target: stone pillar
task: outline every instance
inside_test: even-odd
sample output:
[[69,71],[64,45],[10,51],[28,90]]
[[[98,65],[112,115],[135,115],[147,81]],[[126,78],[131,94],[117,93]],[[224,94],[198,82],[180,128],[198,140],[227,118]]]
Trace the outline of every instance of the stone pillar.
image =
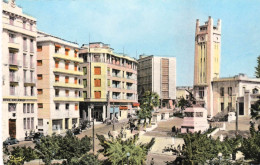
[[103,122],[106,118],[106,107],[107,106],[103,105],[103,109],[102,116]]
[[83,121],[87,119],[86,116],[86,110],[82,110],[82,117]]
[[110,104],[108,104],[107,108],[106,106],[107,110],[107,118],[110,118]]
[[88,107],[88,121],[91,121],[92,120],[91,113],[92,110],[91,109],[89,105]]

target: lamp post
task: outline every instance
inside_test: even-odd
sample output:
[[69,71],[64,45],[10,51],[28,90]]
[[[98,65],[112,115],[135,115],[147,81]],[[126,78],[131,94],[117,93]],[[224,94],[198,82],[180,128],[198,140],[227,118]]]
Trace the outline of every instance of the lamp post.
[[[93,134],[93,155],[95,151],[95,147],[94,143],[95,139],[94,132],[94,115],[93,115],[93,120],[92,118],[93,124],[92,132]],[[90,106],[91,110],[93,113],[93,114],[95,113],[92,111],[94,111],[94,104],[92,104]],[[91,115],[90,113],[89,115]]]
[[239,106],[237,99],[236,101],[236,135],[238,135],[238,111],[239,107],[238,104]]
[[221,164],[222,154],[223,153],[218,153],[219,163],[219,165]]
[[129,161],[130,153],[128,151],[126,155],[127,155],[127,165],[129,165]]

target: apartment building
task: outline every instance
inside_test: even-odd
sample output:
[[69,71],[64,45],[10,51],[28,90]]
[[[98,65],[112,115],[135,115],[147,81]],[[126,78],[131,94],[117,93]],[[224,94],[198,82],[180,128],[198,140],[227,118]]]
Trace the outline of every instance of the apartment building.
[[37,37],[37,78],[38,84],[37,84],[38,106],[38,130],[46,135],[47,134],[58,133],[64,133],[67,129],[71,129],[74,124],[78,126],[79,120],[79,102],[83,101],[82,92],[83,85],[82,85],[79,77],[83,75],[83,71],[79,70],[79,65],[83,62],[83,58],[78,57],[78,44],[73,42],[68,41],[42,32],[38,32]]
[[36,59],[36,38],[37,34],[36,23],[36,19],[26,14],[24,14],[22,8],[16,5],[15,1],[3,2],[2,3],[2,74],[3,72],[2,81],[2,93],[3,97],[2,104],[2,140],[4,140],[8,137],[15,137],[20,140],[24,139],[26,132],[37,131],[37,111],[36,82],[35,78],[36,74],[36,67],[35,63]]
[[[84,59],[84,63],[79,65],[84,74],[81,78],[84,87],[83,92],[84,102],[80,102],[80,115],[83,120],[92,120],[93,118],[97,121],[102,121],[106,119],[112,119],[113,113],[114,111],[116,116],[119,120],[127,118],[128,114],[132,113],[136,110],[139,105],[137,101],[137,61],[133,58],[126,56],[122,54],[118,54],[114,53],[112,48],[107,44],[100,42],[95,42],[88,45],[83,45],[81,50],[79,56]],[[91,109],[91,105],[95,106]]]
[[141,97],[145,91],[150,91],[155,92],[159,95],[160,101],[160,108],[166,109],[170,109],[174,108],[174,103],[176,99],[176,58],[174,57],[158,57],[151,55],[150,56],[140,55],[139,59],[138,60],[138,94],[140,99],[143,97]]

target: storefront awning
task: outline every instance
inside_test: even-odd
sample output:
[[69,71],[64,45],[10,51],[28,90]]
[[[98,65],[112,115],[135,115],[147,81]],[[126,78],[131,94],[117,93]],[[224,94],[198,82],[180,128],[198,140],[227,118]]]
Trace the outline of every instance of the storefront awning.
[[119,109],[122,110],[127,110],[129,108],[126,106],[120,106]]
[[140,106],[140,103],[133,103],[133,106],[138,107],[136,106]]
[[[114,111],[115,113],[119,113],[119,107],[114,107]],[[113,107],[110,107],[110,113],[113,113]]]

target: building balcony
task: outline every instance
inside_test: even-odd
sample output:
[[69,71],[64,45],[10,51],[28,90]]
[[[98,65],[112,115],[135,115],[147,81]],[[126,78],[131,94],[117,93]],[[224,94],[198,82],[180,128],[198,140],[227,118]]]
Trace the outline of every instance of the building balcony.
[[35,86],[36,84],[36,79],[34,78],[30,79],[29,77],[28,79],[24,79],[24,86]]
[[16,32],[24,34],[30,36],[35,37],[37,36],[37,32],[35,31],[31,31],[18,26],[7,24],[9,23],[4,23],[3,25],[3,29],[5,29]]
[[37,97],[35,96],[20,96],[18,95],[20,94],[16,93],[13,95],[10,94],[10,96],[3,96],[3,99],[6,100],[12,99],[13,100],[21,100],[19,101],[23,100],[26,100],[37,101]]
[[118,85],[113,84],[112,87],[113,88],[121,89],[121,87],[122,86]]
[[60,82],[56,82],[52,85],[56,87],[72,88],[84,88],[84,86],[80,84],[65,83]]
[[11,70],[15,70],[16,71],[20,68],[18,68],[20,65],[20,61],[13,60],[9,60],[9,69]]
[[60,96],[57,96],[52,100],[57,101],[64,102],[62,101],[67,102],[75,102],[84,101],[84,98],[82,97],[70,97],[62,96],[64,97]]
[[68,56],[67,56],[64,54],[54,54],[53,57],[56,58],[67,60],[76,62],[83,63],[83,58]]
[[117,100],[121,99],[121,97],[119,96],[114,95],[113,94],[112,99]]
[[68,70],[59,68],[54,68],[53,71],[54,72],[68,74],[82,76],[83,74],[83,72],[81,71]]
[[113,78],[114,77],[118,77],[118,78],[122,77],[118,74],[112,73]]
[[8,48],[15,49],[19,50],[20,46],[18,43],[9,42],[8,44]]
[[35,69],[35,64],[33,63],[30,64],[30,69]]

